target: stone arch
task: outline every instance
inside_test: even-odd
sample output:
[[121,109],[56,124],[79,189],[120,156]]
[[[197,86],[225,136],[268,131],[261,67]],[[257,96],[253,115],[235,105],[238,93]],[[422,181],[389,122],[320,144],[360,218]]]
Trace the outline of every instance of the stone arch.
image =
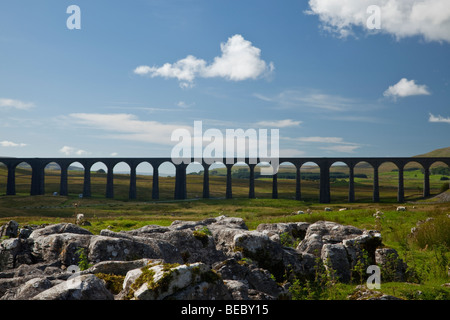
[[194,161],[187,165],[186,170],[186,183],[187,197],[188,199],[195,198],[195,199],[202,198],[203,194],[204,172],[205,169],[201,163]]
[[422,198],[424,194],[424,171],[425,169],[423,165],[420,161],[416,161],[412,159],[405,164],[403,168],[404,190],[404,194],[405,200],[409,200],[418,199]]
[[208,172],[209,178],[209,198],[222,198],[226,196],[227,173],[227,169],[223,161],[214,161],[208,168],[209,174]]
[[85,167],[82,163],[77,161],[72,161],[74,162],[69,163],[67,169],[67,192],[69,196],[77,196],[83,194],[84,176]]
[[130,164],[124,161],[120,161],[116,163],[112,166],[113,174],[113,197],[121,200],[125,200],[129,199],[130,184],[131,168]]
[[301,198],[304,200],[310,200],[317,201],[320,196],[320,169],[319,164],[313,161],[309,161],[304,163],[300,165],[301,189]]
[[[255,183],[255,196],[258,198],[278,198],[278,174],[271,174],[275,171],[273,167],[270,163],[265,161],[260,161],[262,162],[258,162],[254,168]],[[278,170],[280,169],[280,164],[277,169]]]
[[237,198],[248,197],[249,191],[249,184],[250,172],[249,165],[242,161],[234,163],[231,167],[232,190],[233,198]]
[[30,163],[26,161],[20,161],[22,162],[18,163],[14,166],[15,168],[14,172],[15,174],[15,185],[16,193],[17,195],[22,194],[30,195],[31,191],[32,181],[32,176],[33,170]]
[[277,190],[279,198],[290,199],[296,199],[296,180],[297,172],[295,164],[289,161],[283,161],[279,166],[277,177]]
[[44,191],[45,189],[46,194],[52,194],[59,195],[60,191],[60,185],[61,175],[62,169],[60,164],[56,161],[48,161],[44,166],[44,180],[45,186]]
[[91,180],[90,182],[91,188],[91,197],[105,197],[107,189],[107,180],[108,168],[106,163],[102,161],[94,162],[90,168],[89,167]]
[[8,170],[7,166],[4,162],[0,161],[0,195],[6,195],[7,191],[7,184]]
[[354,179],[350,177],[350,169],[348,164],[340,160],[332,162],[329,169],[330,175],[330,195],[335,201],[344,202],[354,202],[354,188],[351,192],[350,187],[350,179]]
[[368,201],[373,200],[374,190],[374,184],[375,186],[374,177],[375,177],[374,168],[373,164],[366,161],[360,161],[355,164],[354,169],[354,183],[355,197],[355,201]]
[[174,199],[175,188],[176,172],[176,167],[171,161],[165,161],[158,165],[159,179],[159,199]]
[[138,163],[136,167],[136,199],[144,201],[148,200],[152,198],[152,194],[153,186],[152,186],[154,171],[153,166],[150,162],[146,161],[141,161],[143,162]]
[[399,189],[399,185],[398,181],[399,177],[399,165],[393,161],[385,160],[379,163],[378,170],[379,182],[378,180],[379,188],[379,198],[380,202],[397,202],[398,198]]
[[429,175],[429,181],[430,191],[429,195],[435,195],[439,194],[444,187],[443,185],[450,182],[450,164],[439,160],[435,160],[430,164]]

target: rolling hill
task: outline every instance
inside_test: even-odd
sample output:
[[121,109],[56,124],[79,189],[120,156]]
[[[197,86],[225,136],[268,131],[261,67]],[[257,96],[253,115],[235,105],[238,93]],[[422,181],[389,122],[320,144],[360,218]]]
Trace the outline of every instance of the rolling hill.
[[427,153],[415,156],[416,157],[450,157],[450,147],[444,147],[446,148],[442,148],[431,151]]

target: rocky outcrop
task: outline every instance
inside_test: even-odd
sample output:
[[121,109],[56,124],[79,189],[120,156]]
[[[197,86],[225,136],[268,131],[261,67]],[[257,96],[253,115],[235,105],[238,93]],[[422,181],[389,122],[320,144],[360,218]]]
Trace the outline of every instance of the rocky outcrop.
[[109,291],[106,288],[103,281],[99,278],[92,274],[88,274],[86,275],[81,275],[60,283],[48,289],[41,292],[33,297],[32,300],[113,300],[113,294]]
[[117,232],[106,229],[95,235],[78,225],[67,223],[28,228],[26,233],[17,223],[10,222],[0,229],[5,235],[0,243],[0,300],[51,300],[166,299],[251,300],[290,299],[288,287],[296,279],[312,279],[319,270],[327,269],[338,281],[350,282],[357,267],[375,264],[387,265],[392,262],[386,257],[395,257],[396,264],[395,277],[399,279],[406,268],[392,249],[382,248],[381,236],[377,231],[364,230],[327,221],[290,223],[261,224],[254,230],[249,230],[242,219],[222,216],[199,221],[175,221],[168,227],[149,225],[134,230]]
[[145,267],[129,271],[126,276],[123,283],[123,290],[120,295],[130,299],[145,300],[161,300],[169,297],[176,300],[211,299],[218,300],[231,299],[230,293],[227,289],[220,276],[216,273],[212,271],[210,267],[202,263],[186,264],[167,264],[160,261],[155,262],[151,262]]
[[7,223],[1,226],[0,227],[0,238],[9,237],[16,237],[18,233],[19,225],[16,221],[12,220]]
[[305,237],[297,247],[297,251],[309,253],[321,258],[327,270],[333,270],[333,274],[342,282],[348,283],[354,274],[356,265],[365,270],[369,265],[376,264],[375,250],[382,245],[382,241],[381,234],[376,231],[370,230],[362,230],[352,226],[345,226],[337,223],[325,221],[318,221],[308,227]]

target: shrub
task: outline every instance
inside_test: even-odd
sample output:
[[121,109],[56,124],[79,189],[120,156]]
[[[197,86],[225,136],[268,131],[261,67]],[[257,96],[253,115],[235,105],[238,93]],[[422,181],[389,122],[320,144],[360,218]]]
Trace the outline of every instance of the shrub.
[[204,248],[205,247],[208,245],[208,236],[211,236],[212,234],[210,230],[205,226],[198,230],[194,230],[193,233],[194,237],[202,242]]
[[87,254],[86,256],[85,248],[80,248],[75,252],[78,254],[79,258],[78,267],[79,267],[81,271],[85,270],[91,267],[93,265],[88,262]]
[[118,294],[122,290],[123,282],[125,278],[125,276],[120,275],[97,273],[96,276],[101,279],[105,281],[106,287],[108,290],[114,294]]
[[446,183],[444,183],[441,187],[440,189],[440,193],[442,193],[448,190],[449,190],[450,186],[450,183],[448,182]]
[[414,240],[419,247],[423,248],[436,246],[443,245],[450,249],[450,219],[445,215],[430,219],[430,220],[420,225],[417,229],[414,235]]
[[302,279],[296,278],[288,289],[291,294],[293,300],[345,300],[351,290],[352,285],[344,284],[336,280],[335,271],[329,267],[328,270],[318,257],[316,271],[314,279]]
[[289,232],[285,232],[281,234],[280,235],[280,242],[283,246],[296,248],[300,242],[300,239],[295,239]]

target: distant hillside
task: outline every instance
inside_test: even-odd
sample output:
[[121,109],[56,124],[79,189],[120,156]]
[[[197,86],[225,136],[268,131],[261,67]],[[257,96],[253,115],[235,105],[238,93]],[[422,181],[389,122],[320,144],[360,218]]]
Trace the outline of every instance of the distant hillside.
[[[60,166],[55,163],[51,163],[46,166],[47,171],[48,170],[60,170]],[[72,166],[72,165],[68,167],[69,172],[70,171],[84,171],[84,169],[76,166]]]
[[[47,170],[60,170],[60,166],[55,163],[50,163],[44,168]],[[70,171],[84,171],[84,169],[76,166],[72,166],[72,165],[67,169]],[[26,169],[30,169],[30,165],[29,165],[26,163],[20,163],[18,166],[18,168]]]
[[450,147],[446,147],[446,148],[437,149],[427,153],[415,156],[416,157],[450,157]]

